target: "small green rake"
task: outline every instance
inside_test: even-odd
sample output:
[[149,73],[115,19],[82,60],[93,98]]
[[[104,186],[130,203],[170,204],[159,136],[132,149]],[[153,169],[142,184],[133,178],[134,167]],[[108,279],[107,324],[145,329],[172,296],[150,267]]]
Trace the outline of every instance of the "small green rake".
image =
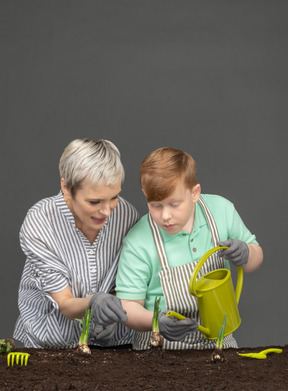
[[28,360],[28,359],[30,356],[30,354],[21,352],[12,352],[7,355],[7,365],[10,366],[10,363],[12,367],[14,364],[15,358],[16,360],[16,364],[25,365],[26,367]]

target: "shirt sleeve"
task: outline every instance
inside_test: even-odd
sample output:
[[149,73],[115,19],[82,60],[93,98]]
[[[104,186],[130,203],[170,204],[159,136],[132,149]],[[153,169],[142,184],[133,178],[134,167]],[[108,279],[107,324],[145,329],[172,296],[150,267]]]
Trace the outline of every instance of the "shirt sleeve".
[[251,233],[249,229],[247,228],[239,214],[232,203],[228,201],[226,208],[225,208],[227,223],[227,239],[238,239],[243,241],[247,243],[248,244],[253,243],[258,244],[257,240],[255,235]]
[[67,268],[61,260],[58,254],[57,243],[55,239],[55,233],[52,229],[47,218],[41,213],[36,212],[32,212],[28,213],[20,230],[20,244],[22,249],[26,256],[26,263],[29,264],[31,275],[38,289],[47,294],[48,298],[53,301],[52,297],[47,293],[50,292],[54,293],[63,290],[69,283],[69,273]]
[[[115,283],[119,260],[123,244],[123,239],[128,233],[131,228],[138,222],[139,218],[139,214],[137,210],[129,202],[124,199],[120,197],[117,207],[114,211],[114,219],[113,228],[111,232],[113,235],[110,242],[109,246],[111,246],[111,242],[113,239],[113,244],[117,249],[113,263],[107,271],[107,273],[103,279],[99,289],[100,291],[109,292],[115,289]],[[114,233],[117,232],[117,235]]]
[[129,238],[125,238],[122,251],[120,257],[116,279],[116,289],[117,295],[120,299],[133,300],[146,300],[147,287],[151,278],[151,264],[145,260],[145,257],[139,253],[135,247],[130,242]]

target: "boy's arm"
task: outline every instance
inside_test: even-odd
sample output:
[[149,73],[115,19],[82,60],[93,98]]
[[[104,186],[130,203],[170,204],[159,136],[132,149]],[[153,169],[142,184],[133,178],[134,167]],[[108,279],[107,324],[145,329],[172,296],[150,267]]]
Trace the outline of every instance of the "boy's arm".
[[[165,316],[167,311],[159,313],[159,328],[162,336],[166,339],[170,341],[179,341],[183,339],[187,335],[198,330],[198,324],[195,320],[187,318],[183,320],[179,320],[169,316],[167,317]],[[144,300],[134,301],[122,300],[122,305],[127,312],[128,320],[125,324],[131,328],[140,331],[152,331],[152,325],[153,311],[149,311],[144,308]]]
[[262,249],[258,244],[254,243],[247,243],[241,240],[237,239],[229,239],[218,243],[220,247],[227,247],[228,248],[218,252],[218,256],[223,257],[231,262],[235,266],[242,266],[245,273],[249,273],[254,271],[259,268],[263,261],[263,253]]
[[261,265],[263,261],[263,251],[261,247],[257,244],[253,243],[255,244],[248,244],[249,251],[249,255],[247,263],[243,268],[244,273],[249,273],[254,271],[258,269]]
[[137,331],[151,331],[152,327],[153,311],[149,311],[144,308],[144,300],[125,300],[121,299],[122,305],[127,314],[128,320],[125,325]]

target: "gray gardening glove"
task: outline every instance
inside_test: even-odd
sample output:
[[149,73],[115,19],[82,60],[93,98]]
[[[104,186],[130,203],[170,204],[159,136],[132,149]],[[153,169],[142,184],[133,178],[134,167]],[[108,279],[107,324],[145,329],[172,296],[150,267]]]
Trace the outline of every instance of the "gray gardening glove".
[[224,257],[228,260],[232,262],[235,266],[244,266],[247,264],[249,255],[249,249],[248,245],[244,242],[240,240],[236,239],[228,239],[230,240],[223,241],[218,243],[219,246],[224,247],[228,247],[230,248],[218,251],[218,256],[220,257]]
[[120,299],[110,294],[102,292],[96,292],[92,297],[89,302],[89,306],[93,312],[92,313],[92,318],[96,326],[94,330],[91,330],[91,334],[95,336],[97,341],[101,344],[108,344],[113,337],[115,333],[117,327],[117,323],[125,323],[128,319],[126,313],[122,306]]
[[113,338],[117,327],[117,323],[114,323],[107,326],[97,325],[94,330],[91,330],[91,335],[95,337],[96,341],[101,345],[108,345],[109,343]]
[[188,318],[181,320],[168,316],[167,318],[166,313],[169,311],[164,311],[159,313],[158,319],[159,321],[159,329],[160,333],[166,340],[171,341],[179,341],[185,338],[185,336],[198,330],[198,324],[195,320]]
[[114,323],[125,323],[128,319],[125,311],[122,306],[120,299],[110,294],[102,292],[96,292],[92,297],[89,303],[89,307],[93,310],[92,317],[96,324],[105,325],[105,326],[110,325]]

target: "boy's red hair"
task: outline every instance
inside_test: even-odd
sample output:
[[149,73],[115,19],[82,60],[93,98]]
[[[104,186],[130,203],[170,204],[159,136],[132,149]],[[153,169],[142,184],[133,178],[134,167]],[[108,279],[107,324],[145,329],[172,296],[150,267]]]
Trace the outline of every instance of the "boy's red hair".
[[150,153],[143,161],[140,168],[140,182],[146,196],[147,202],[156,201],[161,201],[169,196],[174,192],[177,185],[180,181],[183,181],[185,186],[191,190],[197,183],[197,166],[192,156],[187,153],[177,149],[169,147],[162,147]]

